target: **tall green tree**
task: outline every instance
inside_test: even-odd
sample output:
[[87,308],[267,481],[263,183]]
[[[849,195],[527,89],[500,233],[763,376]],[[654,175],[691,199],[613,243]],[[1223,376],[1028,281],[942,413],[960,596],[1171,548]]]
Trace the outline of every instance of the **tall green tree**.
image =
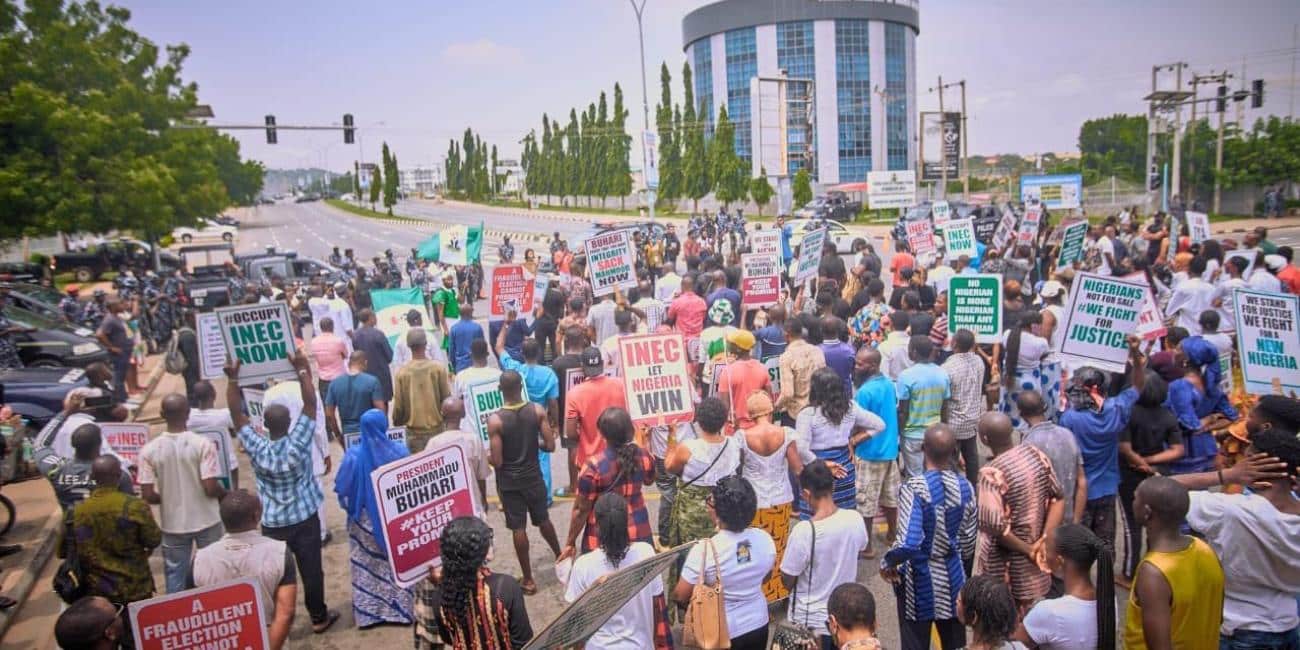
[[591,167],[589,172],[592,176],[594,184],[593,193],[601,198],[601,206],[604,207],[605,199],[610,194],[611,182],[607,162],[611,145],[615,137],[611,130],[606,94],[603,90],[599,95],[594,126],[597,134],[592,143],[595,149],[591,158]]
[[566,148],[565,163],[565,190],[564,194],[572,197],[575,205],[577,204],[577,198],[581,190],[581,166],[582,144],[581,134],[576,109],[571,109],[569,123],[565,128],[565,144]]
[[762,167],[760,175],[752,180],[750,186],[750,195],[758,206],[759,210],[759,216],[762,216],[764,207],[771,201],[774,191],[768,180],[765,167]]
[[684,99],[680,132],[682,140],[682,195],[692,200],[693,204],[692,211],[698,211],[698,201],[710,192],[713,184],[703,129],[704,116],[697,115],[694,96],[692,73],[689,64],[683,64],[683,73]]
[[382,197],[384,206],[389,214],[393,214],[392,209],[397,200],[397,195],[399,175],[396,166],[395,158],[391,154],[390,149],[385,141],[382,146],[382,160],[384,184]]
[[380,199],[380,192],[382,188],[384,179],[381,169],[376,167],[370,182],[369,193],[369,202],[371,205],[371,211],[375,210],[376,206]]
[[711,145],[711,166],[715,180],[714,192],[716,199],[726,207],[732,202],[745,200],[747,193],[747,176],[744,172],[742,162],[736,153],[734,143],[734,126],[729,118],[726,106],[724,103],[720,108],[714,135]]
[[1080,128],[1078,143],[1080,151],[1085,161],[1084,168],[1096,169],[1103,176],[1114,175],[1133,182],[1145,182],[1145,160],[1147,141],[1147,121],[1145,116],[1116,114],[1108,117],[1085,121]]
[[658,199],[662,202],[668,202],[680,196],[681,182],[680,150],[677,144],[671,96],[671,76],[667,66],[665,62],[661,66],[661,97],[655,113],[658,139],[659,165],[659,180]]
[[1225,160],[1222,178],[1226,187],[1231,188],[1251,184],[1263,186],[1286,182],[1296,182],[1300,177],[1300,123],[1271,116],[1266,119],[1257,120],[1249,132],[1225,141]]
[[497,175],[498,163],[498,153],[496,145],[492,145],[491,150],[491,192],[493,196],[497,195],[500,190],[500,183]]
[[812,200],[813,194],[810,175],[806,169],[799,169],[796,173],[792,182],[792,198],[796,207],[800,207],[806,204]]
[[631,139],[626,132],[626,121],[629,114],[624,104],[624,98],[620,85],[616,83],[614,87],[613,107],[610,121],[612,138],[606,160],[605,172],[609,178],[610,185],[609,190],[611,194],[620,197],[620,205],[623,206],[623,201],[631,192],[632,186],[629,163]]

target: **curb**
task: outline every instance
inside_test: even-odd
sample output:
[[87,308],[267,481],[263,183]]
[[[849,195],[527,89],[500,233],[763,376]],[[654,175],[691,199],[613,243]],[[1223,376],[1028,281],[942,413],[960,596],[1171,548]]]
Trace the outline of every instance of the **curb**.
[[21,571],[13,590],[5,594],[19,603],[0,613],[0,639],[2,639],[31,595],[36,581],[44,572],[45,568],[55,553],[63,520],[63,513],[56,500],[52,511],[47,517],[37,538],[42,540],[32,558],[32,564]]

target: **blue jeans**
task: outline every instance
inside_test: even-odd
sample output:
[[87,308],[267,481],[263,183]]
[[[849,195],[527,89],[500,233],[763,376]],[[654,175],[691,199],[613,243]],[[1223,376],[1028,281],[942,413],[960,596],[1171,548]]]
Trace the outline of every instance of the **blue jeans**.
[[1231,637],[1220,635],[1220,650],[1300,650],[1300,637],[1296,628],[1285,632],[1273,632],[1242,630],[1237,630]]
[[219,540],[224,533],[223,525],[219,522],[210,527],[193,533],[180,534],[162,533],[162,556],[163,554],[166,593],[171,594],[187,589],[191,586],[192,554],[196,548],[203,548]]

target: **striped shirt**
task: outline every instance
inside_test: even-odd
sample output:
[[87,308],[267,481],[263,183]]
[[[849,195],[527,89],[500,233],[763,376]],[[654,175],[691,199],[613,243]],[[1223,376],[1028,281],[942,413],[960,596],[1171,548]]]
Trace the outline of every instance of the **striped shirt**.
[[277,528],[298,524],[317,514],[323,495],[313,475],[311,451],[315,433],[315,419],[301,414],[284,437],[273,439],[259,435],[247,424],[239,430],[238,436],[249,456],[264,509],[261,524],[266,527]]
[[977,512],[973,488],[963,475],[950,471],[927,470],[923,475],[910,477],[900,488],[898,499],[898,532],[893,546],[882,559],[882,567],[898,567],[901,580],[905,619],[912,621],[956,619],[956,598],[966,579],[963,563],[974,556],[977,528]]
[[991,574],[1007,582],[1015,599],[1021,601],[1041,599],[1048,591],[1051,575],[1040,570],[1032,558],[999,545],[998,538],[1008,531],[1027,544],[1033,544],[1045,535],[1045,521],[1050,501],[1062,498],[1062,490],[1047,456],[1032,445],[1022,444],[996,457],[980,469],[978,494],[979,541],[974,574]]
[[945,361],[942,366],[949,379],[951,388],[947,422],[957,440],[975,438],[978,419],[988,410],[984,390],[985,363],[976,352],[955,353]]
[[951,383],[946,373],[937,365],[928,362],[917,364],[901,372],[897,377],[898,401],[908,401],[908,417],[902,434],[906,438],[919,439],[923,437],[925,429],[940,422],[944,400],[951,398]]

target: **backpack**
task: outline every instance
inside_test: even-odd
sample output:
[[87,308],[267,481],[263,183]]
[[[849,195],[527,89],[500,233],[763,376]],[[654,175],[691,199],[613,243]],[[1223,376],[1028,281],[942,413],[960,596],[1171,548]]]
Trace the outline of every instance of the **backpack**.
[[180,350],[178,341],[181,333],[190,330],[187,328],[183,328],[175,331],[168,344],[167,350],[164,357],[164,367],[167,372],[173,374],[182,374],[188,367],[188,362]]

